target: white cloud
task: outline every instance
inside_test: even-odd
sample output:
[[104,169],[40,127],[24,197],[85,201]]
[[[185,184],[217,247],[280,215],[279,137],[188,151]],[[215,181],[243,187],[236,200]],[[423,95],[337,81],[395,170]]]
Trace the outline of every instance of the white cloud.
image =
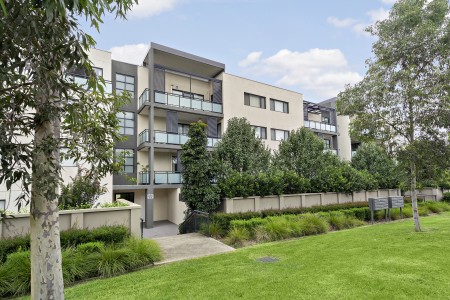
[[258,52],[256,51],[248,54],[246,58],[240,61],[238,64],[241,67],[247,67],[258,62],[259,61],[262,54],[262,52]]
[[281,50],[271,56],[262,59],[260,54],[257,62],[246,68],[246,72],[261,75],[266,75],[277,79],[277,84],[284,86],[298,86],[301,91],[314,98],[308,100],[320,100],[336,96],[340,91],[344,89],[345,84],[352,84],[356,83],[362,79],[361,75],[354,71],[350,70],[349,66],[344,54],[338,49],[316,49],[318,48],[302,52],[293,51],[286,49]]
[[374,23],[378,21],[382,21],[388,18],[389,16],[389,10],[385,10],[384,8],[378,8],[380,9],[368,11],[367,14],[368,15],[370,16],[372,22]]
[[150,46],[147,44],[140,43],[142,44],[133,44],[113,47],[109,50],[112,54],[112,59],[133,64],[137,65],[141,65],[148,51]]
[[342,28],[348,27],[352,25],[357,22],[356,20],[349,18],[341,19],[334,17],[329,17],[328,19],[327,17],[327,22],[335,26],[335,27]]
[[131,16],[141,18],[149,17],[160,14],[160,13],[174,9],[175,5],[179,3],[179,0],[139,0],[138,4],[133,6],[132,10],[130,13]]

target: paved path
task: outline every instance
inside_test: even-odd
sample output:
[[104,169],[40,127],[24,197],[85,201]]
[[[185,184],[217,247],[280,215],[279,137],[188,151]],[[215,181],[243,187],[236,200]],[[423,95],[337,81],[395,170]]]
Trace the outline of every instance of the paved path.
[[146,238],[151,238],[151,239],[159,237],[174,236],[178,235],[179,231],[178,229],[178,225],[175,224],[168,221],[155,221],[154,223],[154,227],[149,229],[144,228],[143,231],[143,237]]
[[183,260],[206,256],[233,251],[235,249],[216,240],[211,238],[209,238],[197,233],[190,233],[192,234],[187,234],[172,236],[153,238],[160,246],[163,252],[164,260],[156,264],[163,264]]

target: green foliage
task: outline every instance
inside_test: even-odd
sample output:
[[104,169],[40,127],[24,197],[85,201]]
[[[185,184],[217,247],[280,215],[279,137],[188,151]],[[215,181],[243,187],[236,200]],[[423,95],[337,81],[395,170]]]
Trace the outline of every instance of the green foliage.
[[0,265],[0,297],[10,296],[12,295],[16,296],[25,294],[30,290],[31,284],[31,274],[30,251],[22,251],[9,254],[6,261],[3,265]]
[[76,247],[79,253],[93,253],[97,252],[97,253],[104,249],[105,245],[103,242],[87,242],[89,243],[80,244]]
[[304,235],[313,235],[317,234],[326,233],[328,230],[329,225],[328,224],[324,219],[319,216],[315,214],[313,214],[307,213],[300,216],[299,220],[300,232]]
[[233,227],[228,233],[226,240],[228,244],[229,244],[236,247],[242,246],[244,242],[248,240],[250,238],[250,234],[246,228],[238,227]]
[[136,255],[138,259],[138,263],[132,266],[134,268],[141,267],[149,264],[153,264],[163,259],[160,247],[154,240],[130,238],[124,242],[123,246],[128,249]]
[[450,202],[450,192],[447,192],[443,194],[443,198],[442,201],[449,202]]
[[[90,230],[88,229],[71,229],[66,231],[62,231],[60,235],[61,248],[65,248],[76,247],[77,245],[96,242],[108,245],[121,243],[129,236],[128,229],[123,226],[103,226],[98,228]],[[5,261],[8,254],[19,251],[30,250],[30,239],[29,235],[24,237],[18,237],[0,240],[0,263]]]
[[129,204],[125,203],[119,201],[115,201],[111,203],[106,203],[100,204],[102,205],[99,207],[103,208],[116,207],[120,207],[129,206],[127,205]]
[[228,171],[234,171],[239,173],[243,172],[247,172],[253,175],[267,171],[269,168],[271,157],[270,151],[261,140],[255,137],[255,133],[247,119],[232,117],[228,122],[226,131],[223,136],[221,141],[216,148],[214,156],[221,166],[223,170],[223,176],[229,176]]
[[365,143],[357,149],[356,154],[352,158],[351,166],[358,170],[364,170],[371,174],[378,183],[379,188],[388,189],[397,188],[399,184],[399,171],[394,160],[390,158],[384,149],[374,143]]
[[219,195],[220,191],[218,187],[212,183],[216,176],[216,172],[211,156],[207,151],[207,138],[205,130],[206,124],[200,121],[191,124],[188,135],[191,138],[182,147],[181,160],[183,167],[182,173],[183,183],[181,193],[182,193],[189,211],[196,210],[207,212],[214,211],[220,203]]
[[322,213],[317,214],[321,216],[329,223],[329,224],[332,229],[334,230],[338,230],[347,229],[355,227],[364,225],[366,223],[352,215],[347,215],[340,211],[334,211],[336,212]]
[[[88,251],[90,250],[95,250],[81,247],[74,248],[70,247],[62,251],[62,265],[64,284],[71,284],[77,281],[88,278],[96,276],[97,272],[97,263],[99,256],[99,251]],[[104,247],[103,245],[97,250],[103,251]]]
[[283,194],[291,194],[306,193],[312,190],[310,180],[300,176],[299,177],[295,171],[285,171],[283,174],[282,180],[284,184]]
[[77,175],[72,182],[61,186],[61,194],[59,198],[59,205],[60,209],[72,209],[91,208],[92,206],[99,197],[107,191],[101,186],[99,181],[94,181],[85,173],[87,171],[79,170]]
[[279,146],[279,150],[275,152],[274,159],[274,164],[277,169],[288,171],[295,171],[300,176],[307,178],[313,178],[316,174],[327,162],[328,153],[324,153],[324,146],[323,141],[314,134],[314,132],[309,129],[303,127],[295,131],[292,131],[287,139],[280,142]]

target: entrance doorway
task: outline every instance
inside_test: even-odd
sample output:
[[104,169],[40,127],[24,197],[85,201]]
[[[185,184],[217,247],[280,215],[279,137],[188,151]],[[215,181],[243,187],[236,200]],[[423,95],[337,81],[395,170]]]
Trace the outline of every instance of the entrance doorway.
[[128,201],[134,203],[134,192],[129,192],[127,193],[115,193],[115,199],[123,199]]

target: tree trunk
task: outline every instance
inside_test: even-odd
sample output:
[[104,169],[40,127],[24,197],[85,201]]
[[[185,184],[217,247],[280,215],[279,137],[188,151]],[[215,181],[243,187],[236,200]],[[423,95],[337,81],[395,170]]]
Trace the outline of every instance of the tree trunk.
[[[60,241],[60,235],[58,201],[57,195],[59,174],[59,154],[57,141],[59,136],[59,120],[56,116],[48,118],[53,113],[41,112],[37,108],[35,118],[36,122],[34,147],[32,169],[32,185],[30,215],[31,259],[31,299],[64,299],[64,288],[62,270],[62,259]],[[46,106],[42,104],[43,110],[46,110]]]
[[414,222],[415,231],[420,233],[421,229],[419,216],[418,209],[417,195],[416,186],[416,166],[414,161],[411,161],[411,190],[412,206]]

